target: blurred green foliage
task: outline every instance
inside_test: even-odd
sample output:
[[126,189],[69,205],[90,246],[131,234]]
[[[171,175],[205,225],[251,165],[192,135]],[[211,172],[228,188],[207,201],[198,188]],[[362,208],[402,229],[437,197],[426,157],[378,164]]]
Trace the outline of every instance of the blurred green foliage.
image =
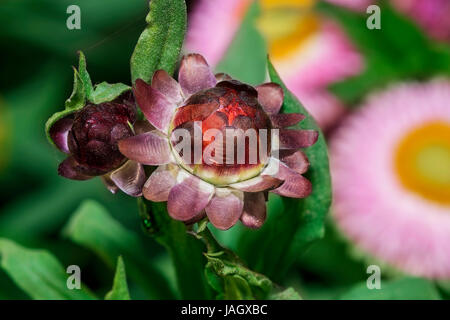
[[[0,4],[0,48],[2,53],[0,87],[0,261],[0,299],[47,298],[128,298],[175,298],[212,297],[207,288],[195,285],[205,276],[199,268],[204,262],[199,243],[187,234],[183,224],[170,220],[174,238],[164,234],[151,238],[142,233],[136,200],[121,194],[111,195],[98,179],[82,182],[65,180],[57,175],[56,168],[64,156],[47,143],[43,129],[46,120],[53,113],[61,110],[72,89],[73,75],[71,67],[77,64],[77,50],[83,51],[87,57],[92,82],[130,83],[130,58],[144,26],[149,4],[142,0],[3,0]],[[272,276],[278,286],[295,288],[279,292],[274,298],[345,298],[350,299],[407,298],[434,299],[448,296],[448,284],[409,278],[387,279],[383,292],[369,291],[365,286],[367,262],[352,254],[351,245],[341,238],[330,223],[323,231],[322,221],[325,212],[308,221],[315,225],[311,234],[288,222],[293,210],[282,219],[285,207],[291,207],[290,203],[276,199],[270,202],[268,225],[261,231],[250,230],[237,226],[226,232],[213,231],[223,245],[238,252],[245,263]],[[363,98],[368,92],[396,80],[422,79],[450,72],[450,50],[447,44],[438,44],[429,39],[410,21],[387,7],[383,9],[383,32],[369,31],[365,28],[365,16],[324,4],[320,9],[340,22],[345,28],[366,59],[367,67],[364,74],[331,87],[343,100],[352,104]],[[250,10],[218,69],[253,84],[261,82],[266,78],[266,45],[251,22],[259,12],[256,4]],[[65,284],[65,267],[72,264],[81,266],[83,283],[89,290],[74,292],[72,297],[56,289]],[[66,26],[66,8],[74,3],[82,7],[81,30],[68,30]],[[36,287],[27,280],[31,269],[50,284],[50,288]],[[239,277],[225,285],[248,287]],[[303,244],[323,235],[323,239],[309,246]],[[175,260],[178,270],[172,264],[170,258]],[[147,227],[149,233],[159,232]],[[24,248],[42,248],[38,251]]]

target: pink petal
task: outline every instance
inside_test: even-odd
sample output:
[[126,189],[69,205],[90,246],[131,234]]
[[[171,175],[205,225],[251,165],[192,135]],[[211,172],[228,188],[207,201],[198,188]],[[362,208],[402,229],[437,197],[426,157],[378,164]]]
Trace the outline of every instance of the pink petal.
[[225,73],[219,73],[215,74],[215,77],[217,82],[226,81],[232,80],[232,77]]
[[281,196],[295,198],[304,198],[308,196],[312,191],[312,186],[309,180],[305,178],[300,174],[292,170],[282,163],[280,163],[278,172],[276,176],[280,179],[284,179],[284,183],[279,187],[270,191]]
[[155,89],[162,93],[167,99],[176,104],[179,105],[183,100],[181,88],[177,81],[170,76],[165,70],[157,70],[154,74],[152,79],[151,86]]
[[133,91],[138,104],[148,121],[160,131],[167,133],[168,128],[170,121],[177,106],[174,102],[168,100],[164,94],[150,86],[141,79],[137,79]]
[[209,66],[203,56],[196,54],[189,54],[184,56],[181,62],[178,79],[182,89],[185,96],[188,97],[197,92],[209,88],[214,87],[216,83],[216,79]]
[[167,201],[169,194],[170,190],[176,183],[176,178],[177,170],[175,166],[169,164],[169,165],[160,166],[153,172],[145,184],[143,190],[143,194],[145,198],[152,201],[157,202]]
[[214,187],[208,183],[186,172],[180,171],[177,178],[178,183],[169,192],[167,208],[170,216],[176,220],[187,221],[192,219],[200,213],[207,205],[214,192]]
[[215,227],[222,230],[226,230],[232,227],[239,219],[242,214],[244,203],[243,199],[243,195],[241,192],[237,193],[228,191],[223,193],[217,189],[215,196],[211,200],[205,210],[209,220]]
[[312,145],[317,141],[318,137],[318,132],[313,130],[307,130],[285,129],[279,129],[280,149],[295,149],[308,147]]
[[296,124],[305,118],[306,117],[302,114],[298,113],[293,113],[289,114],[275,114],[270,116],[270,119],[273,125],[277,128],[282,128],[292,126]]
[[119,188],[116,185],[111,179],[109,174],[108,174],[101,176],[101,179],[105,186],[112,194],[116,194]]
[[249,179],[241,182],[231,184],[230,187],[243,191],[248,192],[259,192],[264,190],[273,188],[279,186],[283,181],[270,176],[265,175],[261,175],[254,178]]
[[128,158],[137,162],[147,165],[159,165],[171,162],[171,153],[167,138],[159,135],[154,131],[130,137],[119,141],[118,145],[121,153]]
[[144,169],[142,164],[129,160],[125,164],[110,174],[110,179],[125,193],[131,196],[137,197],[142,195],[142,188],[144,184],[146,177]]
[[284,93],[282,88],[278,84],[272,83],[266,83],[255,87],[258,92],[258,100],[261,105],[266,112],[271,115],[279,113],[280,110],[283,103],[284,97]]
[[75,157],[71,156],[67,158],[59,165],[58,169],[58,173],[59,175],[69,179],[76,180],[87,180],[93,177],[83,174],[81,170],[80,165],[74,158]]
[[309,161],[306,155],[300,150],[297,151],[293,153],[291,153],[281,152],[281,161],[285,164],[291,169],[295,171],[300,174],[304,173],[308,170],[309,166]]
[[260,228],[266,220],[266,203],[265,196],[263,192],[257,193],[244,193],[244,206],[243,213],[241,217],[241,221],[246,227],[253,228]]
[[69,118],[63,118],[59,120],[50,128],[50,129],[49,133],[52,140],[58,148],[61,151],[67,154],[69,154],[70,153],[67,140],[68,134],[71,128],[73,123],[73,119]]

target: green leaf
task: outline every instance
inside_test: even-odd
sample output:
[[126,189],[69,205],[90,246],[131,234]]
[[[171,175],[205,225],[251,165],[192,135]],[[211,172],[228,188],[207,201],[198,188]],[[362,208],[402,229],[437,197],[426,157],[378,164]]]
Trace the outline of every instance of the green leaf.
[[65,105],[65,110],[71,110],[69,111],[77,110],[83,107],[85,103],[86,99],[86,93],[83,81],[78,71],[74,68],[73,67],[74,73],[74,79],[73,90],[71,96],[66,100]]
[[122,256],[128,267],[130,278],[145,290],[151,298],[160,298],[169,299],[174,297],[170,290],[170,286],[165,276],[146,258],[145,249],[142,244],[137,235],[126,229],[119,223],[111,218],[104,208],[94,201],[88,200],[83,202],[79,209],[75,212],[63,231],[63,234],[79,245],[89,248],[97,254],[113,269],[118,256]]
[[302,300],[301,296],[292,288],[290,287],[280,292],[272,294],[270,297],[271,300]]
[[105,300],[130,300],[130,296],[126,279],[125,265],[121,256],[120,255],[117,261],[116,272],[114,278],[113,286],[111,290],[105,295]]
[[440,299],[439,293],[434,285],[430,282],[424,279],[414,278],[402,278],[390,281],[381,280],[381,289],[368,289],[365,282],[358,285],[345,294],[341,296],[341,299],[346,300],[436,300]]
[[68,290],[67,283],[68,275],[61,264],[55,257],[45,250],[28,249],[21,246],[8,239],[0,239],[0,266],[22,290],[28,294],[31,298],[36,299],[96,299],[83,284],[80,289]]
[[79,69],[73,68],[74,72],[73,90],[70,96],[65,103],[65,109],[52,115],[47,121],[45,125],[45,129],[47,138],[50,143],[54,145],[49,133],[52,126],[59,120],[83,108],[90,93],[92,89],[92,84],[88,73],[86,69],[86,61],[83,53],[79,51]]
[[381,88],[394,81],[407,78],[425,78],[446,72],[448,73],[450,61],[446,52],[442,50],[437,50],[436,46],[426,37],[419,27],[410,20],[394,10],[387,1],[382,1],[378,4],[381,8],[381,29],[371,30],[365,27],[367,15],[355,12],[324,2],[320,3],[319,8],[322,12],[339,21],[353,42],[362,53],[365,60],[365,70],[357,76],[331,86],[332,91],[348,104],[357,102],[369,92],[375,88]]
[[139,38],[131,59],[131,67],[132,83],[139,78],[145,81],[150,81],[153,74],[156,70],[162,69],[166,70],[169,74],[173,74],[182,46],[186,30],[187,17],[186,16],[186,5],[184,0],[152,0],[150,3],[150,11],[146,19],[148,25]]
[[311,181],[313,188],[311,195],[304,199],[285,198],[270,194],[268,208],[268,220],[259,230],[242,233],[238,252],[249,264],[251,268],[268,276],[274,280],[280,280],[309,243],[324,236],[324,220],[331,204],[331,184],[327,148],[324,136],[320,129],[315,122],[295,96],[286,88],[270,61],[268,61],[269,74],[272,82],[279,84],[284,90],[285,97],[281,113],[303,113],[306,117],[297,128],[315,130],[319,132],[318,142],[304,150],[310,162],[310,168],[304,176]]
[[110,84],[106,82],[101,83],[96,85],[90,99],[94,104],[98,104],[106,102],[112,101],[118,97],[125,92],[131,89],[130,87],[122,83]]
[[255,21],[260,13],[259,3],[255,0],[250,7],[242,23],[225,55],[216,68],[217,72],[224,72],[239,80],[253,85],[262,83],[265,79],[266,73],[266,45],[264,39],[255,26]]
[[86,59],[83,53],[84,52],[79,51],[79,69],[78,67],[80,77],[82,81],[84,86],[84,90],[86,94],[87,99],[91,101],[91,96],[93,91],[93,87],[91,79],[89,73],[87,72],[87,68]]
[[210,285],[218,294],[218,298],[231,299],[231,300],[238,299],[263,299],[267,297],[272,288],[272,282],[265,276],[248,269],[240,259],[231,251],[221,246],[216,240],[207,227],[203,227],[200,223],[200,227],[197,231],[197,237],[203,240],[207,246],[207,252],[205,255],[208,262],[205,268],[205,274]]
[[139,197],[138,202],[140,214],[147,233],[167,249],[172,259],[175,268],[177,279],[178,289],[183,299],[201,299],[209,298],[210,294],[203,270],[206,263],[205,258],[203,255],[204,249],[203,243],[191,234],[187,233],[187,229],[184,223],[170,218],[167,212],[166,203],[161,203],[151,202]]

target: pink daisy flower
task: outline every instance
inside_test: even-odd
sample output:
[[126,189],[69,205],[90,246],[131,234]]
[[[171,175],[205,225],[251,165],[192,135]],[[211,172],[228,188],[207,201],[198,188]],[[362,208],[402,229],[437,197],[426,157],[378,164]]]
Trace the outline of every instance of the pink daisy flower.
[[[359,73],[363,66],[362,59],[338,25],[314,11],[315,0],[260,0],[261,13],[256,22],[256,26],[267,41],[268,51],[272,61],[290,90],[302,100],[308,100],[309,95],[315,96],[319,93],[323,93],[328,85]],[[224,1],[200,0],[194,8],[190,20],[185,47],[187,51],[200,52],[215,66],[224,55],[241,23],[247,9],[251,1]],[[319,101],[328,100],[325,108],[323,103],[316,104],[312,102],[305,106],[315,117],[319,124],[324,128],[329,124],[330,114],[338,116],[344,112],[337,100],[328,96]]]
[[[316,142],[319,133],[312,130],[286,129],[305,118],[300,114],[279,114],[284,98],[283,88],[274,83],[265,83],[254,88],[235,80],[224,74],[214,75],[203,57],[198,54],[189,54],[182,59],[177,82],[162,70],[155,72],[151,85],[138,78],[133,90],[138,104],[147,119],[155,129],[148,132],[121,140],[118,144],[120,152],[128,158],[142,164],[159,166],[144,184],[143,195],[146,199],[158,202],[167,201],[168,214],[173,218],[188,223],[197,221],[206,215],[211,223],[219,229],[229,229],[240,219],[246,227],[257,228],[265,222],[267,191],[286,197],[303,198],[311,194],[311,183],[301,175],[310,167],[306,155],[299,149],[310,146]],[[180,143],[190,142],[187,148],[179,148]],[[254,138],[247,136],[248,132],[255,132]],[[242,151],[243,162],[239,162],[239,155]],[[272,132],[277,132],[279,139],[275,139]],[[233,140],[227,140],[230,132]],[[239,149],[239,140],[244,142]],[[256,151],[258,156],[251,160]],[[238,138],[236,151],[235,137]],[[222,132],[227,138],[224,142]]]
[[360,109],[345,120],[332,138],[330,144],[330,153],[334,195],[334,217],[341,230],[359,246],[377,257],[411,274],[433,278],[450,278],[450,270],[450,221],[450,82],[446,80],[437,80],[426,84],[415,83],[399,85],[371,97]]

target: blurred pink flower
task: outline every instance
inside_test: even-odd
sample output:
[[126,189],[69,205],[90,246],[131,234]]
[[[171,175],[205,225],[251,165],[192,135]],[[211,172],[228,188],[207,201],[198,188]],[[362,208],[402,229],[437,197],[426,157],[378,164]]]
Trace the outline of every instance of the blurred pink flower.
[[[399,11],[415,21],[427,34],[436,39],[450,42],[450,0],[390,0],[390,3]],[[328,2],[358,11],[365,12],[368,6],[379,3],[379,0],[325,0]]]
[[414,19],[428,34],[437,39],[450,42],[450,0],[391,0],[394,6],[400,11]]
[[446,80],[436,80],[425,84],[414,83],[399,85],[374,95],[357,111],[344,120],[331,138],[330,145],[330,153],[334,195],[334,217],[340,229],[360,247],[377,257],[411,274],[433,278],[450,278],[450,235],[450,82]]
[[[340,103],[325,90],[328,85],[359,73],[363,66],[362,59],[337,24],[319,15],[314,9],[315,0],[260,0],[261,13],[255,23],[267,42],[269,54],[273,63],[291,91],[303,102],[310,101],[304,105],[314,116],[320,125],[325,128],[336,120],[331,118],[343,114],[344,109]],[[194,8],[189,21],[186,43],[186,51],[191,52],[198,52],[202,54],[215,66],[224,55],[243,19],[251,1],[246,0],[240,1],[200,0]],[[327,95],[322,98],[317,97],[322,93]],[[315,101],[321,102],[316,105]]]

